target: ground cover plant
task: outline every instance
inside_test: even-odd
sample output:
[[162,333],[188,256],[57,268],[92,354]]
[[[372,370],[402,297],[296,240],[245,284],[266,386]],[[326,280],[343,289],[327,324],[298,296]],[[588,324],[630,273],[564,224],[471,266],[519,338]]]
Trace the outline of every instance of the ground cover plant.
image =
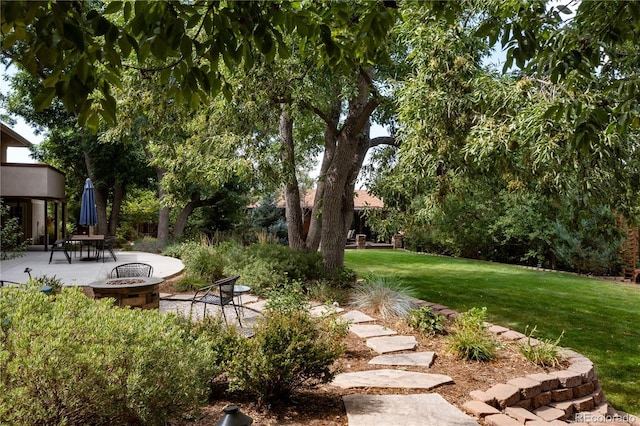
[[513,265],[411,253],[395,250],[360,250],[346,252],[345,265],[354,270],[361,276],[372,273],[397,276],[415,289],[418,298],[448,306],[460,312],[479,306],[487,306],[488,320],[523,333],[530,327],[539,326],[538,338],[555,339],[564,331],[562,346],[582,353],[593,361],[607,397],[614,407],[635,414],[640,413],[640,378],[637,373],[640,367],[640,289],[637,285],[613,282],[563,273],[532,270]]

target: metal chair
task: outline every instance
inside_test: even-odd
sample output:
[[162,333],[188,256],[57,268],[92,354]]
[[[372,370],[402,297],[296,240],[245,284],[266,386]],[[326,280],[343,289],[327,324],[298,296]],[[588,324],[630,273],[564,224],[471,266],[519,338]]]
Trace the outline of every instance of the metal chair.
[[71,263],[71,257],[68,251],[69,241],[70,243],[69,237],[64,239],[59,239],[54,242],[51,247],[51,253],[50,255],[49,264],[51,263],[54,252],[59,252],[59,251],[63,252],[69,264]]
[[[117,260],[114,250],[114,246],[116,241],[116,239],[113,235],[109,237],[105,237],[105,239],[101,246],[103,263],[104,263],[105,255],[105,251],[109,252],[109,253],[116,262]],[[100,257],[100,256],[99,252],[96,261],[98,261]]]
[[203,319],[206,315],[206,311],[207,305],[215,305],[220,306],[220,309],[226,325],[227,324],[227,320],[224,306],[231,305],[234,309],[240,326],[242,327],[241,316],[234,298],[234,288],[236,281],[241,277],[238,275],[215,281],[212,285],[198,289],[194,295],[192,301],[192,309],[194,304],[200,303],[204,303]]
[[153,268],[151,265],[143,263],[127,263],[125,264],[119,265],[112,269],[110,274],[110,278],[138,277],[151,277],[153,273]]

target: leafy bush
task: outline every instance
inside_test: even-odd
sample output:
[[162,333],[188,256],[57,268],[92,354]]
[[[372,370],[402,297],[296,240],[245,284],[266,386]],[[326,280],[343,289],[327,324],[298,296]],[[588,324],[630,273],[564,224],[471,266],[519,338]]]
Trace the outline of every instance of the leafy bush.
[[94,301],[86,297],[77,288],[66,288],[56,298],[49,297],[37,291],[4,289],[0,290],[0,424],[67,424],[71,425],[98,424],[128,425],[133,424],[164,424],[169,416],[195,409],[208,394],[208,380],[221,372],[210,341],[184,329],[174,315],[161,314],[157,311],[142,311],[113,307],[110,299]]
[[240,346],[245,338],[240,335],[236,327],[229,327],[224,324],[221,318],[209,316],[205,317],[198,321],[194,321],[186,316],[181,316],[177,320],[191,339],[199,339],[208,343],[212,353],[212,361],[216,366],[215,374],[224,371],[229,362],[234,358]]
[[6,260],[17,257],[22,256],[22,252],[26,250],[28,245],[28,241],[21,241],[23,237],[23,233],[20,226],[19,219],[15,217],[8,218],[10,211],[10,207],[0,200],[0,222],[2,225],[0,228],[0,260]]
[[331,382],[338,371],[333,367],[335,361],[342,355],[345,346],[341,342],[347,332],[347,324],[328,318],[312,318],[307,312],[294,310],[284,312],[276,309],[272,311],[256,326],[254,338],[245,340],[237,355],[230,363],[228,373],[230,380],[230,390],[238,390],[255,394],[260,404],[275,398],[287,397],[294,390],[301,387]]
[[270,291],[268,295],[268,300],[265,306],[268,313],[275,311],[284,313],[303,310],[301,311],[309,312],[310,306],[301,284],[296,282],[286,284],[282,287]]
[[498,343],[489,332],[484,324],[486,316],[486,308],[473,308],[468,311],[463,313],[455,319],[452,329],[452,334],[448,339],[448,346],[450,351],[456,354],[461,358],[466,360],[489,361],[495,358],[497,353]]
[[558,345],[564,334],[564,330],[561,334],[555,341],[547,339],[538,339],[532,340],[537,330],[537,326],[534,326],[530,333],[525,333],[527,336],[527,343],[519,343],[518,347],[523,356],[528,360],[537,365],[544,367],[555,367],[560,366],[563,360],[560,354],[560,350]]
[[384,276],[375,274],[369,276],[361,283],[356,285],[352,292],[352,304],[357,308],[375,315],[380,315],[384,318],[393,317],[406,317],[411,311],[417,307],[417,302],[413,297],[414,293],[412,289],[401,282],[398,277],[392,276]]
[[29,280],[29,284],[31,284],[38,288],[42,288],[44,286],[50,286],[52,289],[51,294],[59,294],[63,288],[63,284],[62,280],[55,275],[51,277],[44,275],[43,276],[31,278]]
[[422,308],[412,310],[407,318],[407,323],[418,332],[431,336],[435,336],[437,334],[445,334],[446,332],[445,328],[446,318],[442,315],[433,312],[430,307],[426,306],[420,307]]
[[202,278],[197,276],[193,276],[185,275],[175,283],[175,287],[176,291],[183,292],[193,291],[207,286],[211,285],[211,282],[206,281]]
[[161,253],[160,247],[156,238],[146,236],[141,239],[136,240],[132,246],[132,250],[153,253]]
[[340,304],[344,304],[347,303],[350,297],[351,293],[349,288],[338,285],[333,281],[323,279],[306,284],[305,289],[310,299],[325,303],[331,303],[336,302]]
[[214,248],[210,246],[197,244],[190,244],[188,250],[184,250],[182,254],[181,259],[185,265],[185,273],[189,276],[202,278],[206,282],[212,282],[220,278],[222,278],[225,264],[224,259],[218,256]]
[[271,244],[255,244],[243,249],[240,253],[236,252],[234,257],[229,257],[229,264],[225,270],[225,275],[241,275],[240,282],[251,286],[253,292],[259,295],[264,295],[271,289],[281,286],[290,281],[298,281],[303,282],[320,278],[322,270],[322,258],[320,253],[310,253],[294,250],[286,246]]

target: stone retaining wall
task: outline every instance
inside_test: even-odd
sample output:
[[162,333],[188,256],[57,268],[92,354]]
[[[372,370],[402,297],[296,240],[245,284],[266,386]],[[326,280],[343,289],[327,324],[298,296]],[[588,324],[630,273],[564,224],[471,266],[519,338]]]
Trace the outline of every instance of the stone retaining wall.
[[[564,425],[568,423],[583,425],[610,424],[640,426],[640,420],[634,416],[617,411],[608,404],[592,363],[588,358],[572,350],[562,349],[561,354],[569,363],[569,367],[564,370],[555,371],[548,374],[533,374],[512,379],[505,383],[497,384],[485,390],[475,390],[470,393],[471,400],[464,404],[463,409],[488,425],[495,426],[525,425],[529,426],[546,425]],[[488,329],[502,340],[514,342],[527,342],[529,338],[524,334],[499,326],[487,323]],[[420,301],[422,306],[430,306],[433,311],[453,320],[459,313],[441,305]],[[536,339],[530,339],[533,345]]]

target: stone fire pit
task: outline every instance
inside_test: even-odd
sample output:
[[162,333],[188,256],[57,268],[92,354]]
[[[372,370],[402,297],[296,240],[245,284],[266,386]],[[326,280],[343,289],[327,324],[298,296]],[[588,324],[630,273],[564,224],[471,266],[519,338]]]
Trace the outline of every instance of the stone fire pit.
[[129,306],[133,308],[146,309],[159,309],[159,285],[165,280],[157,277],[133,277],[129,278],[114,278],[96,281],[88,285],[93,291],[95,299],[108,298],[113,298],[118,306]]

